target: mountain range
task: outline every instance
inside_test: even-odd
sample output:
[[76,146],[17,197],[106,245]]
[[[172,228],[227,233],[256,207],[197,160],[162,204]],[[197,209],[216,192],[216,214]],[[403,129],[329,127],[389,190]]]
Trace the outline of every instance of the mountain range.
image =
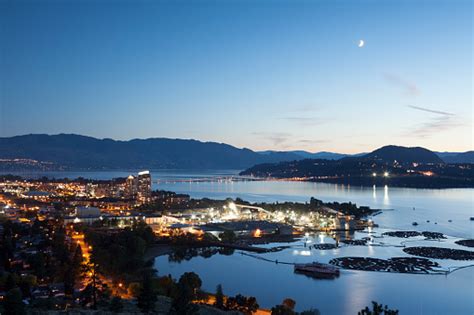
[[[292,160],[311,159],[315,159],[338,160],[348,157],[359,157],[370,154],[366,152],[353,154],[347,154],[331,152],[323,151],[313,153],[306,151],[301,150],[289,151],[275,151],[269,150],[267,151],[259,151],[259,153],[264,154],[285,154],[283,153],[295,155],[297,157]],[[429,151],[434,153],[445,163],[469,163],[474,164],[474,151],[458,152],[443,152]],[[393,153],[397,154],[404,154],[400,151]],[[404,148],[403,146],[398,148]]]
[[426,149],[409,150],[403,147],[388,146],[382,151],[376,150],[367,154],[363,153],[354,155],[328,152],[320,152],[314,153],[303,151],[268,151],[258,152],[245,148],[237,148],[228,144],[213,142],[203,142],[195,140],[160,138],[138,139],[123,141],[108,139],[99,139],[91,137],[71,134],[48,135],[42,134],[31,134],[27,135],[0,138],[0,169],[26,168],[34,168],[36,163],[55,169],[87,170],[116,169],[245,169],[257,164],[310,159],[340,160],[349,158],[368,157],[400,161],[401,162],[416,161],[422,163],[474,163],[474,151],[459,153],[434,153]]

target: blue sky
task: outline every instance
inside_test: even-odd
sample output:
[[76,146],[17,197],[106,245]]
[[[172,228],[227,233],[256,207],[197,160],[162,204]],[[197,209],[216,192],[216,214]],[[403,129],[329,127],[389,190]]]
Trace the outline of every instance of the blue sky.
[[[1,81],[0,137],[31,133],[75,133],[104,138],[124,139],[156,137],[187,138],[228,143],[236,146],[260,149],[355,152],[368,151],[386,144],[424,146],[434,150],[464,151],[473,149],[472,74],[473,9],[471,1],[282,1],[109,1],[13,1],[0,1]],[[364,47],[358,48],[359,38],[365,41]]]

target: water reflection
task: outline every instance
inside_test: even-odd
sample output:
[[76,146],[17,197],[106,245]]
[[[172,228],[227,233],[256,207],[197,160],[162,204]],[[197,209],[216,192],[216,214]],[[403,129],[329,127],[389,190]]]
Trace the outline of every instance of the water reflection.
[[388,187],[386,184],[384,187],[384,193],[383,204],[386,206],[390,205],[389,195],[388,191]]

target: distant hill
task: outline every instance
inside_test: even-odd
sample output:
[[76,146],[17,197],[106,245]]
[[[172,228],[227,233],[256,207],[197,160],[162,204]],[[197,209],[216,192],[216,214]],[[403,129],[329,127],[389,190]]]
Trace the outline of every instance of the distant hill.
[[432,151],[419,147],[411,148],[395,146],[386,146],[361,156],[349,156],[337,160],[317,159],[307,159],[274,163],[258,164],[240,173],[242,175],[248,175],[265,178],[276,178],[313,181],[361,186],[386,185],[404,187],[423,188],[474,187],[474,165],[468,164],[461,165],[453,164],[447,164],[437,155]]
[[445,152],[436,154],[424,148],[411,148],[392,146],[383,147],[367,154],[359,154],[351,155],[331,152],[283,151],[272,151],[256,152],[246,148],[237,148],[228,144],[193,140],[161,138],[137,139],[126,141],[120,141],[109,139],[103,139],[71,134],[48,135],[40,134],[32,134],[21,136],[0,138],[0,170],[6,171],[23,170],[88,170],[131,169],[147,168],[152,169],[247,169],[257,164],[300,161],[307,159],[313,159],[345,162],[346,159],[359,160],[364,159],[387,163],[393,163],[394,159],[401,163],[443,163],[443,160],[449,163],[474,163],[473,151],[462,153],[455,153]]
[[313,153],[306,151],[302,150],[286,151],[274,151],[268,150],[270,151],[260,151],[259,153],[267,155],[272,154],[287,154],[288,158],[287,159],[288,161],[292,160],[313,159],[321,159],[334,160],[338,160],[345,157],[354,156],[364,155],[365,153],[353,155],[339,153],[329,152],[324,151]]
[[337,153],[324,151],[313,153],[305,151],[292,151],[292,152],[301,156],[306,159],[321,159],[334,160],[338,160],[345,157],[351,156],[353,155]]
[[389,145],[390,146],[385,146],[363,156],[363,158],[377,160],[389,163],[396,161],[400,163],[431,163],[440,164],[444,162],[437,154],[427,149],[420,147],[403,147],[399,146]]
[[474,151],[469,151],[461,153],[455,152],[438,152],[436,153],[444,162],[449,163],[469,163],[474,164]]
[[[370,153],[345,154],[341,153],[322,151],[314,153],[302,150],[284,151],[275,151],[271,150],[257,152],[266,155],[272,155],[288,161],[307,159],[315,159],[338,160],[349,157],[361,157],[365,155],[370,158],[375,158],[372,154],[376,155],[387,162],[392,162],[393,157],[398,156],[398,161],[414,161],[420,159],[425,161],[429,154],[431,156],[427,159],[433,161],[430,163],[440,163],[439,159],[437,159],[431,154],[429,150],[420,147],[410,148],[398,146],[386,146],[375,151]],[[433,153],[446,163],[474,163],[474,151],[469,151],[465,152],[431,152]],[[407,159],[402,158],[407,156]]]
[[271,158],[278,159],[282,161],[287,161],[300,160],[305,158],[298,154],[294,151],[278,151],[268,150],[266,151],[258,151],[256,152],[260,154],[267,157],[267,158]]
[[49,135],[34,134],[5,138],[0,138],[0,159],[29,159],[51,163],[55,168],[68,169],[89,169],[93,170],[106,169],[148,168],[154,169],[244,169],[259,163],[272,163],[286,160],[295,156],[284,154],[275,154],[263,155],[246,148],[240,149],[227,144],[212,142],[203,142],[195,140],[172,139],[164,138],[137,139],[126,141],[118,141],[110,139],[98,139],[91,137],[69,134]]

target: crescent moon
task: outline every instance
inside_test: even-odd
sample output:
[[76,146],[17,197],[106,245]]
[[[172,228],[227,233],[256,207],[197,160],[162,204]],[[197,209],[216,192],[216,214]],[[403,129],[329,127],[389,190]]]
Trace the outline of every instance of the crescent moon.
[[359,40],[358,46],[359,48],[363,47],[365,43],[364,40]]

